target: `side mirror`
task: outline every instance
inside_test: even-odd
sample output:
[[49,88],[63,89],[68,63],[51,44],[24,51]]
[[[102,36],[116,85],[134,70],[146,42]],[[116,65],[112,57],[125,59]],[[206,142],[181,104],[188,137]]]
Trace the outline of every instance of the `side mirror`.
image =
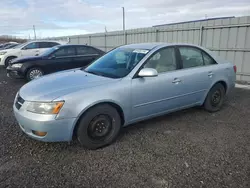
[[156,69],[150,68],[144,68],[141,70],[140,71],[138,75],[140,77],[154,77],[158,76],[158,73]]

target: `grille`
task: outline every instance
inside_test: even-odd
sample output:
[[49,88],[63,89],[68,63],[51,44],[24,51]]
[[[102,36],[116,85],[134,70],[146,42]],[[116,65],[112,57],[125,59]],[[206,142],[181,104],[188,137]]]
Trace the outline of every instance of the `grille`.
[[25,101],[22,97],[18,94],[15,104],[16,108],[19,110]]

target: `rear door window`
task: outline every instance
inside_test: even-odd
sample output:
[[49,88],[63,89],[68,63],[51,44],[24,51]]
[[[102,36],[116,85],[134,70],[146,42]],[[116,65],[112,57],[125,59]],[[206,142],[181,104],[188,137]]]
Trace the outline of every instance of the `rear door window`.
[[77,55],[98,55],[99,53],[97,50],[91,47],[83,46],[78,46],[76,47]]
[[210,56],[202,50],[194,47],[188,46],[179,47],[179,50],[183,66],[183,68],[189,68],[194,67],[205,66],[210,65],[217,64],[215,60]]
[[180,55],[181,55],[181,59],[183,64],[183,68],[189,68],[194,67],[203,66],[203,61],[202,52],[198,49],[190,47],[179,47]]

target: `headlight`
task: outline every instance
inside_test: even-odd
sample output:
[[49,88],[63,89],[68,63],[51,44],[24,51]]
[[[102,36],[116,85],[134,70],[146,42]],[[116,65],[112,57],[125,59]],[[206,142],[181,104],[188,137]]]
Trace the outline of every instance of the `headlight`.
[[3,55],[7,53],[6,51],[2,51],[2,53],[0,50],[0,55]]
[[11,67],[16,68],[21,68],[22,66],[22,64],[12,64]]
[[58,114],[64,103],[63,101],[58,101],[60,102],[28,102],[27,109],[27,111],[40,114]]

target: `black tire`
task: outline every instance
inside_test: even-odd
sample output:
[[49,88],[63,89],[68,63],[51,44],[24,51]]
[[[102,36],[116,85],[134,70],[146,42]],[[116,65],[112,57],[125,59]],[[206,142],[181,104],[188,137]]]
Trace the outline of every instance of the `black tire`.
[[204,107],[207,111],[211,112],[215,112],[220,110],[222,106],[225,99],[225,88],[222,84],[218,83],[211,88],[208,94],[204,103]]
[[5,63],[5,67],[8,67],[11,60],[15,59],[17,57],[8,57],[7,59],[6,57]]
[[[76,134],[77,138],[81,145],[85,147],[86,148],[94,150],[108,145],[115,141],[121,129],[121,119],[119,114],[116,109],[111,106],[107,104],[102,104],[97,106],[96,106],[88,110],[81,118],[78,125]],[[106,121],[106,116],[107,118],[107,122],[102,123],[101,119]],[[100,130],[102,131],[103,129],[103,132],[99,132]],[[105,128],[103,127],[101,126],[105,126]]]
[[26,72],[26,80],[29,81],[34,80],[32,79],[39,78],[37,77],[34,78],[34,76],[32,76],[32,73],[36,72],[40,72],[41,73],[39,77],[40,77],[44,75],[44,73],[42,69],[38,67],[34,67],[30,69]]

